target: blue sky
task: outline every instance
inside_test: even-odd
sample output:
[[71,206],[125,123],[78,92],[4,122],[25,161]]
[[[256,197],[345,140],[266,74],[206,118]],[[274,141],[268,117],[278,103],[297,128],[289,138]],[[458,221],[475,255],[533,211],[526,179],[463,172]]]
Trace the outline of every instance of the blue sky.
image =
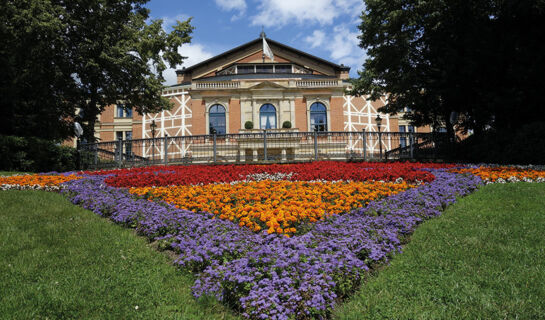
[[[344,64],[351,67],[350,75],[355,77],[360,69],[365,57],[364,51],[358,47],[358,39],[359,31],[357,27],[360,22],[359,16],[364,7],[362,0],[206,0],[200,1],[178,0],[150,0],[146,6],[151,10],[151,18],[156,19],[163,19],[167,32],[176,19],[184,20],[192,16],[194,29],[192,43],[181,47],[180,52],[189,58],[184,62],[184,66],[189,66],[255,39],[258,38],[263,25],[268,38],[272,39],[338,64]],[[170,69],[165,75],[167,84],[175,84],[175,73]]]

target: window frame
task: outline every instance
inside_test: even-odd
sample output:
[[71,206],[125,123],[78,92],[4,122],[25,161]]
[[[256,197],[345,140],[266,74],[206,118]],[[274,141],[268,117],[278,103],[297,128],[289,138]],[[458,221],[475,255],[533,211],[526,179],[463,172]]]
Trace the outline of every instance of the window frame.
[[[223,127],[223,133],[221,132],[215,134],[218,135],[223,135],[227,134],[227,108],[221,104],[217,103],[211,105],[208,109],[208,131],[210,135],[213,135],[214,133],[212,129],[217,130],[215,127],[212,127],[212,119],[223,118],[223,126],[218,126],[219,128]],[[220,107],[223,109],[223,112],[212,111],[213,108],[219,109],[217,108]]]
[[[320,132],[327,132],[329,131],[328,120],[328,108],[323,102],[319,101],[315,101],[310,105],[309,110],[309,129],[312,133],[313,131]],[[322,124],[318,124],[314,123],[313,125],[313,116],[318,116],[316,115],[321,115],[325,121],[326,122]],[[313,107],[323,107],[323,110],[319,111],[312,111]],[[322,130],[316,130],[317,126],[322,126]]]
[[132,109],[130,109],[126,108],[124,104],[116,104],[115,117],[118,118],[132,118],[133,112],[132,114]]
[[[278,127],[278,110],[274,104],[270,103],[265,103],[260,106],[259,111],[259,125],[260,129],[266,129],[264,130],[273,129],[277,129]],[[263,128],[262,123],[262,117],[265,115],[272,116],[274,113],[274,127],[267,128],[265,124],[265,128]],[[270,111],[263,111],[264,106],[265,107],[272,107],[274,110],[274,112]],[[268,121],[270,126],[270,118],[267,118],[267,123]]]

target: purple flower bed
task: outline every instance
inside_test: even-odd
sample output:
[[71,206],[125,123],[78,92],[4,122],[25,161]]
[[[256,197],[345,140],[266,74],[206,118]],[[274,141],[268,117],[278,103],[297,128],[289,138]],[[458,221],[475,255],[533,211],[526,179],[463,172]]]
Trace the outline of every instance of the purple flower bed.
[[104,177],[95,176],[66,183],[65,193],[73,202],[121,224],[136,228],[139,233],[166,243],[179,254],[177,264],[198,274],[193,290],[195,296],[212,295],[241,311],[244,316],[255,319],[327,318],[338,301],[354,291],[370,267],[387,262],[394,253],[401,251],[402,240],[405,235],[412,233],[420,222],[440,214],[445,207],[455,201],[457,197],[467,195],[483,183],[480,178],[470,175],[462,175],[438,170],[433,172],[436,178],[433,182],[381,200],[372,202],[366,207],[341,216],[335,216],[315,224],[313,228],[305,234],[289,238],[276,234],[256,233],[225,220],[216,219],[210,214],[200,214],[178,209],[168,204],[136,199],[125,190],[106,186],[103,182]]

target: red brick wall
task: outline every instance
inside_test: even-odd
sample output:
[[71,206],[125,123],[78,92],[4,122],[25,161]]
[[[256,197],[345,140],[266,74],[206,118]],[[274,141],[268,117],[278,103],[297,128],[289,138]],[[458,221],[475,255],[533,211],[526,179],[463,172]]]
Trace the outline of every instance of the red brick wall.
[[[106,142],[110,141],[114,141],[115,140],[114,133],[113,131],[105,131],[100,133],[100,137],[101,141]],[[108,126],[107,130],[112,130],[112,127],[110,126]]]
[[304,98],[296,98],[295,101],[295,128],[297,128],[302,132],[308,131],[307,114],[307,110],[306,99]]
[[142,124],[140,123],[138,124],[133,124],[132,131],[132,133],[133,139],[142,139]]
[[333,131],[344,131],[344,116],[343,111],[344,97],[332,97],[330,100],[330,118],[331,124],[328,130]]
[[115,109],[115,105],[110,105],[105,108],[104,112],[102,112],[100,119],[101,122],[112,122],[114,121]]
[[201,99],[196,99],[191,102],[192,115],[191,122],[192,126],[190,130],[191,130],[192,135],[201,135],[206,134],[206,126],[205,105],[205,101]]
[[238,133],[241,128],[241,111],[240,100],[238,99],[231,99],[229,103],[229,123],[228,125],[229,129],[229,133]]

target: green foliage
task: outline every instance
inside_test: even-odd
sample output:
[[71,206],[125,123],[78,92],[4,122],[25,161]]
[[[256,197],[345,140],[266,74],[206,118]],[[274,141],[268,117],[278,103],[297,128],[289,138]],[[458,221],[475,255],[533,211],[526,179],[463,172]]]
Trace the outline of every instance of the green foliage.
[[246,121],[244,125],[245,129],[249,130],[254,128],[253,122],[251,121]]
[[292,125],[290,121],[284,121],[282,125],[282,128],[286,128],[288,129],[292,127]]
[[334,311],[334,319],[539,319],[545,313],[545,288],[543,284],[545,277],[545,238],[542,233],[545,222],[545,184],[513,183],[486,186],[474,194],[459,200],[440,217],[426,222],[416,230],[401,254],[395,257],[387,267],[379,272],[367,282],[352,299]]
[[76,170],[76,159],[77,151],[71,147],[59,145],[53,141],[30,137],[29,138],[8,136],[0,135],[0,152],[3,156],[0,159],[0,170],[15,171],[38,172],[46,172],[53,171],[62,172]]
[[[0,89],[2,109],[8,112],[7,117],[1,117],[0,134],[23,136],[35,135],[49,139],[63,138],[72,135],[72,123],[75,119],[82,122],[86,139],[90,142],[94,140],[94,125],[97,117],[107,105],[114,104],[121,100],[127,108],[133,108],[140,113],[157,111],[171,106],[169,101],[160,95],[163,88],[163,72],[168,67],[174,67],[182,63],[184,58],[178,52],[180,45],[190,42],[193,28],[190,23],[191,19],[176,24],[170,34],[164,31],[161,20],[149,20],[149,10],[144,7],[148,0],[95,0],[91,1],[81,0],[54,2],[47,0],[7,0],[0,3],[0,17],[3,22],[0,28],[0,72],[4,75],[0,81]],[[75,114],[77,107],[83,111],[77,119]]]
[[[545,36],[545,5],[542,1],[493,0],[489,1],[403,0],[366,0],[361,25],[360,46],[367,50],[368,57],[359,76],[353,83],[352,94],[361,95],[371,94],[372,100],[387,94],[389,103],[382,111],[394,114],[408,107],[413,111],[406,116],[416,125],[446,126],[449,133],[453,138],[453,124],[461,131],[473,130],[479,136],[488,126],[500,130],[515,130],[532,121],[531,115],[540,113],[542,102],[541,88],[545,87],[545,47],[541,41]],[[451,112],[458,112],[460,118],[452,124],[450,120]],[[514,112],[525,116],[512,116]]]
[[2,293],[0,297],[0,318],[7,319],[238,319],[231,312],[213,299],[203,299],[196,301],[190,293],[194,279],[192,275],[180,271],[165,254],[152,250],[146,239],[135,236],[134,232],[111,223],[89,211],[73,205],[60,194],[40,191],[0,191],[0,198],[0,262],[0,280]]

